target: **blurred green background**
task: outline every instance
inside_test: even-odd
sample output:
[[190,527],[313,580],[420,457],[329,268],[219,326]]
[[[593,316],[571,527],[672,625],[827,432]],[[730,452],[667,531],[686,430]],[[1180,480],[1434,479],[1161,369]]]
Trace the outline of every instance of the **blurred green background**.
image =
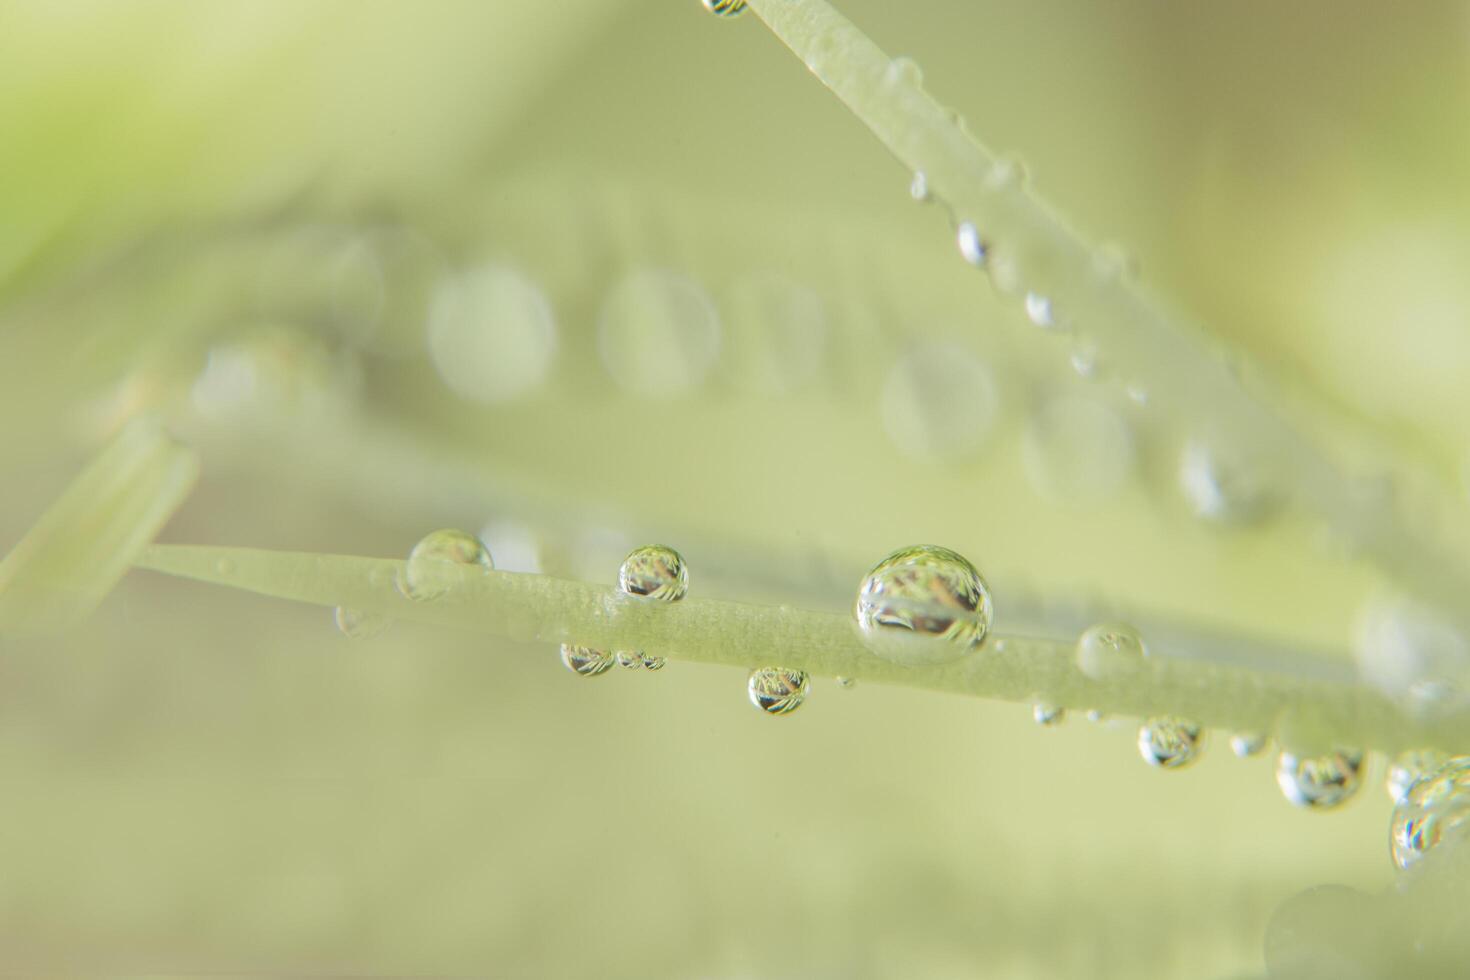
[[[695,593],[842,609],[868,565],[894,547],[930,539],[963,550],[993,582],[999,625],[1117,607],[1346,657],[1363,603],[1387,588],[1372,569],[1321,545],[1318,522],[1294,509],[1230,529],[1195,522],[1174,483],[1182,432],[1166,410],[1077,379],[1060,349],[955,257],[944,215],[908,199],[908,175],[751,15],[721,23],[695,3],[0,0],[0,548],[8,548],[124,419],[154,410],[203,454],[203,478],[165,540],[394,556],[439,525],[482,530],[500,566],[611,582],[627,547],[658,538],[685,552]],[[1299,813],[1280,799],[1267,761],[1229,758],[1222,736],[1190,771],[1160,774],[1138,761],[1131,722],[1037,729],[1023,707],[816,679],[809,705],[779,721],[750,708],[738,673],[674,661],[662,672],[574,678],[548,650],[407,626],[356,642],[337,634],[326,611],[134,573],[90,621],[60,638],[0,638],[0,965],[6,973],[767,977],[1225,977],[1262,975],[1262,930],[1282,899],[1324,881],[1379,891],[1391,881],[1379,774],[1343,812]],[[934,3],[850,0],[839,7],[891,54],[908,54],[985,143],[1023,158],[1035,188],[1098,240],[1126,243],[1148,286],[1248,356],[1273,383],[1414,457],[1465,506],[1470,374],[1470,11],[1465,4]]]

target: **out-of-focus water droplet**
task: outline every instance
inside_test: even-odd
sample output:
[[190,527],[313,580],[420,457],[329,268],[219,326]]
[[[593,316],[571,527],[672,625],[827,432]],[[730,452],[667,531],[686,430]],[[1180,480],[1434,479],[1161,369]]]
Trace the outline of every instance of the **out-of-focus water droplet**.
[[236,565],[233,559],[227,558],[219,558],[215,564],[216,572],[221,575],[227,576],[235,574],[236,569]]
[[1248,458],[1248,454],[1231,452],[1222,443],[1214,444],[1194,439],[1187,441],[1180,459],[1178,477],[1180,489],[1194,514],[1203,520],[1224,524],[1244,524],[1264,517],[1274,501],[1268,481],[1258,464]]
[[1436,701],[1449,705],[1458,699],[1456,689],[1470,677],[1470,642],[1451,620],[1433,608],[1403,596],[1379,596],[1368,601],[1360,611],[1354,634],[1354,657],[1362,679],[1389,697],[1406,701],[1416,712],[1434,712]]
[[1413,783],[1393,812],[1390,839],[1392,857],[1400,868],[1407,869],[1418,863],[1433,849],[1449,838],[1459,838],[1470,832],[1470,756],[1458,756],[1448,760],[1436,770]]
[[662,545],[647,545],[635,549],[625,558],[619,570],[619,588],[626,594],[661,601],[673,602],[682,599],[688,591],[688,570],[682,557],[675,549]]
[[1338,806],[1353,796],[1359,788],[1363,758],[1361,751],[1340,749],[1320,756],[1300,756],[1287,752],[1282,752],[1277,761],[1276,779],[1283,794],[1291,804],[1307,808],[1326,809]]
[[1141,407],[1146,407],[1149,403],[1150,398],[1146,389],[1137,385],[1129,385],[1126,389],[1127,397],[1135,404]]
[[891,59],[885,74],[885,80],[889,85],[900,84],[918,88],[922,87],[923,77],[921,68],[912,58],[905,56],[899,56]]
[[1068,391],[1050,397],[1036,407],[1023,433],[1022,460],[1027,476],[1039,492],[1054,502],[1086,506],[1100,506],[1120,491],[1135,469],[1135,455],[1132,430],[1127,421],[1106,401],[1088,392]]
[[856,687],[857,683],[856,678],[841,676],[837,676],[835,679],[838,686],[843,689],[850,690]]
[[339,631],[345,636],[355,639],[365,638],[382,633],[391,625],[391,618],[343,606],[339,606],[334,609],[334,621]]
[[1074,346],[1069,356],[1069,361],[1074,372],[1081,378],[1091,380],[1099,377],[1099,357],[1096,347],[1089,342],[1082,342]]
[[702,0],[705,9],[718,16],[727,17],[734,17],[744,12],[747,7],[746,0]]
[[568,669],[582,676],[598,676],[610,669],[614,662],[613,654],[592,648],[570,644],[562,644],[560,648],[561,660]]
[[989,248],[980,235],[978,230],[972,222],[964,221],[959,224],[956,234],[956,241],[958,249],[963,259],[972,266],[980,267],[986,264]]
[[1085,715],[1086,719],[1090,722],[1099,724],[1108,721],[1109,717],[1107,713],[1098,709],[1089,709]]
[[1024,299],[1024,306],[1027,317],[1034,325],[1046,328],[1050,328],[1056,325],[1052,301],[1047,297],[1034,292],[1028,292]]
[[794,711],[804,703],[809,692],[810,682],[806,672],[779,667],[764,667],[750,672],[748,683],[749,698],[756,707],[769,714],[780,715]]
[[1232,753],[1239,758],[1246,758],[1260,754],[1264,749],[1266,742],[1266,737],[1260,733],[1246,732],[1238,732],[1231,735],[1229,740]]
[[1143,639],[1134,627],[1122,623],[1102,623],[1090,627],[1079,636],[1075,652],[1077,667],[1092,680],[1105,680],[1136,670],[1141,666],[1147,654]]
[[494,567],[490,554],[479,539],[461,530],[453,529],[441,529],[430,533],[418,542],[410,553],[400,588],[405,596],[416,601],[427,601],[443,595],[458,582],[465,566],[487,570]]
[[1152,765],[1167,768],[1178,768],[1188,765],[1197,758],[1201,744],[1202,730],[1199,725],[1191,721],[1172,716],[1148,718],[1139,729],[1137,742],[1140,754],[1145,761]]
[[992,608],[989,590],[974,566],[960,554],[940,546],[920,545],[897,550],[875,565],[860,585],[854,613],[863,642],[874,654],[898,664],[915,665],[944,663],[966,655],[983,642],[991,625]]
[[926,174],[921,170],[915,172],[910,185],[909,192],[912,199],[917,202],[924,203],[931,200],[931,195]]
[[803,392],[818,383],[827,358],[829,325],[827,306],[817,293],[778,272],[762,272],[736,277],[722,296],[728,343],[720,375],[756,393],[782,395]]
[[975,457],[990,439],[1000,407],[999,393],[990,367],[965,348],[955,344],[931,343],[914,348],[899,359],[889,371],[880,395],[880,410],[884,428],[894,444],[904,455],[921,463],[956,462]]
[[1404,802],[1410,789],[1417,780],[1440,769],[1446,763],[1448,758],[1445,753],[1435,750],[1414,750],[1401,753],[1392,759],[1385,778],[1385,788],[1391,800],[1396,804]]
[[463,399],[487,405],[509,402],[540,386],[551,369],[557,345],[557,331],[550,304],[542,290],[517,269],[494,263],[445,279],[435,291],[428,321],[428,346],[434,366],[448,388]]
[[996,158],[986,172],[983,183],[985,188],[990,191],[1002,190],[1020,186],[1025,183],[1027,176],[1025,165],[1019,158],[1012,156],[1002,156]]
[[716,360],[722,343],[722,327],[714,305],[705,290],[682,275],[665,269],[642,269],[627,276],[609,291],[598,317],[598,347],[605,368],[616,383],[630,394],[652,400],[688,393],[702,383]]
[[1034,703],[1032,710],[1035,723],[1042,726],[1053,726],[1061,724],[1065,719],[1065,709],[1055,705],[1043,702]]

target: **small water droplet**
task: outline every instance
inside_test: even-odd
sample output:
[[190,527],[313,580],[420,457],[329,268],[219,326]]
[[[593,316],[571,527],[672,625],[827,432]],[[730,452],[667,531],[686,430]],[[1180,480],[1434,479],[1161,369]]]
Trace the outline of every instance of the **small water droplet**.
[[1282,752],[1277,761],[1276,776],[1279,787],[1288,801],[1297,806],[1316,809],[1328,809],[1338,806],[1353,796],[1359,787],[1363,757],[1361,751],[1341,749],[1319,756],[1300,756],[1287,752]]
[[598,676],[610,669],[614,662],[614,658],[610,653],[587,647],[570,644],[562,644],[560,648],[561,660],[568,669],[581,676]]
[[926,174],[921,170],[915,172],[910,185],[909,192],[912,199],[917,202],[924,203],[931,200],[931,192],[929,188]]
[[370,613],[348,607],[339,606],[334,609],[334,622],[341,633],[349,638],[360,639],[383,633],[393,622],[388,617]]
[[499,264],[491,264],[447,278],[436,287],[429,313],[427,336],[431,360],[445,385],[461,398],[486,406],[515,400],[541,386],[552,369],[558,344],[557,327],[549,300],[541,288],[517,269]]
[[1127,397],[1138,406],[1143,407],[1148,406],[1150,398],[1146,389],[1137,385],[1129,385],[1126,389]]
[[1202,728],[1194,722],[1172,716],[1149,718],[1140,728],[1138,734],[1138,748],[1143,759],[1152,765],[1167,768],[1179,768],[1188,765],[1198,757],[1202,736]]
[[1146,647],[1138,631],[1131,626],[1121,623],[1105,623],[1091,626],[1080,635],[1075,652],[1077,667],[1092,680],[1105,680],[1139,669],[1147,655]]
[[1385,788],[1391,800],[1396,804],[1404,802],[1410,789],[1417,780],[1440,769],[1447,762],[1447,756],[1442,752],[1434,750],[1415,750],[1401,753],[1393,759],[1388,769],[1385,780]]
[[885,82],[890,85],[902,84],[916,88],[922,87],[923,79],[921,67],[911,58],[906,56],[898,56],[891,59],[886,71]]
[[861,583],[855,607],[856,622],[865,644],[877,655],[898,664],[913,665],[944,663],[963,656],[984,642],[992,619],[990,591],[973,565],[957,552],[939,546],[921,545],[897,550],[875,565]]
[[616,661],[619,666],[629,669],[638,669],[643,667],[643,657],[641,652],[637,651],[617,651],[615,655]]
[[1231,735],[1230,740],[1230,747],[1233,754],[1239,758],[1245,758],[1257,755],[1263,751],[1267,741],[1265,736],[1259,733],[1245,732],[1238,732]]
[[642,656],[643,667],[648,670],[655,671],[662,669],[666,664],[666,658],[661,656],[653,656],[643,653]]
[[748,694],[752,703],[766,713],[774,715],[788,714],[801,706],[809,693],[810,681],[806,672],[779,667],[766,667],[751,671],[748,682]]
[[855,678],[840,676],[835,677],[838,686],[843,689],[850,690],[856,687],[857,683]]
[[1088,343],[1080,343],[1074,347],[1069,356],[1071,366],[1076,374],[1081,378],[1091,380],[1099,377],[1099,357],[1096,347]]
[[968,221],[960,223],[957,229],[956,238],[957,247],[963,259],[972,266],[980,267],[986,264],[989,249],[988,245],[982,240],[976,226]]
[[715,15],[725,17],[733,17],[745,12],[747,5],[746,0],[703,0],[703,4],[706,10]]
[[1056,325],[1052,301],[1047,297],[1034,292],[1028,292],[1024,299],[1024,306],[1027,317],[1034,324],[1040,327],[1050,328]]
[[1265,516],[1273,501],[1268,482],[1258,465],[1251,461],[1248,453],[1231,452],[1218,445],[1191,438],[1186,444],[1181,456],[1178,477],[1180,489],[1194,514],[1203,520],[1224,524],[1244,524]]
[[647,545],[635,549],[624,559],[619,570],[619,589],[626,594],[654,600],[672,602],[684,598],[688,588],[688,570],[682,557],[675,549],[662,545]]
[[215,568],[217,573],[224,576],[228,576],[233,575],[236,571],[236,565],[233,559],[227,558],[221,558],[216,561]]
[[1109,717],[1107,713],[1098,709],[1090,709],[1086,712],[1085,717],[1089,722],[1101,724],[1108,721]]
[[1002,156],[995,159],[985,175],[984,184],[987,190],[995,191],[1019,186],[1027,180],[1025,165],[1019,158],[1012,156]]
[[1032,712],[1035,723],[1042,726],[1055,726],[1061,724],[1065,719],[1065,709],[1055,705],[1043,702],[1033,704]]
[[1406,870],[1420,861],[1432,850],[1448,838],[1460,838],[1470,831],[1470,755],[1449,758],[1442,766],[1414,783],[1394,810],[1391,825],[1390,840],[1392,857],[1399,867]]
[[452,529],[441,529],[430,533],[418,542],[410,553],[400,588],[406,597],[416,601],[427,601],[443,595],[460,581],[464,566],[488,571],[494,567],[490,554],[479,539],[462,530]]

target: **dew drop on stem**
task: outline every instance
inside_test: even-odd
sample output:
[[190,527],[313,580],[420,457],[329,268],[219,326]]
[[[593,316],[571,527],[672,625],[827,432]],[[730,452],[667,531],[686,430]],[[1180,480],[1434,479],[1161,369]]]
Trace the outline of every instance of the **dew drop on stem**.
[[908,666],[944,663],[962,657],[982,644],[990,628],[993,612],[988,588],[973,564],[953,550],[933,545],[919,545],[897,550],[876,564],[860,584],[854,612],[860,636],[870,651],[885,659]]

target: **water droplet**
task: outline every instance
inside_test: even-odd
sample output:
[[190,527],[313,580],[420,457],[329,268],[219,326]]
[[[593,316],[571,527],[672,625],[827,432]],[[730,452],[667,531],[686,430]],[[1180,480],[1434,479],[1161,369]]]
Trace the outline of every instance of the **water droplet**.
[[1022,460],[1028,477],[1038,491],[1054,502],[1090,506],[1102,505],[1120,491],[1135,469],[1135,453],[1131,426],[1108,402],[1087,391],[1065,391],[1045,400],[1036,408],[1023,433]]
[[490,264],[446,279],[435,289],[428,320],[428,344],[433,365],[448,388],[463,399],[488,405],[514,400],[539,386],[550,371],[557,346],[557,330],[549,302],[541,289],[518,270],[504,265]]
[[227,557],[218,559],[215,565],[216,572],[220,575],[225,576],[232,576],[236,571],[236,565],[233,559]]
[[614,655],[619,666],[629,669],[638,669],[644,666],[643,656],[641,652],[637,651],[619,651]]
[[1447,756],[1442,752],[1434,750],[1416,750],[1401,753],[1392,760],[1385,779],[1385,788],[1391,800],[1396,804],[1404,802],[1410,789],[1417,780],[1440,769],[1447,761]]
[[1086,712],[1085,717],[1089,722],[1100,724],[1108,721],[1109,717],[1107,713],[1098,709],[1090,709]]
[[837,676],[835,679],[838,686],[843,689],[850,690],[856,687],[857,683],[856,678],[841,676]]
[[1143,759],[1152,765],[1167,768],[1179,768],[1188,765],[1197,758],[1201,744],[1202,730],[1199,725],[1191,721],[1172,716],[1148,718],[1138,731],[1138,749]]
[[1231,735],[1229,742],[1232,753],[1239,758],[1245,758],[1257,755],[1262,752],[1266,744],[1266,737],[1260,733],[1238,732]]
[[1360,751],[1340,749],[1321,756],[1300,756],[1287,752],[1282,752],[1277,761],[1276,776],[1279,787],[1288,801],[1297,806],[1318,809],[1326,809],[1336,807],[1354,795],[1359,787],[1363,757]]
[[334,622],[341,633],[349,638],[360,639],[380,634],[390,626],[392,621],[388,617],[370,613],[348,607],[339,606],[334,609]]
[[796,710],[804,703],[811,687],[807,672],[778,667],[765,667],[750,672],[748,683],[748,693],[752,703],[766,713],[774,715],[786,714]]
[[991,368],[968,350],[956,344],[932,343],[914,348],[899,359],[889,371],[880,395],[880,411],[884,428],[896,447],[909,458],[926,463],[959,461],[975,457],[991,437],[1001,401]]
[[703,0],[703,5],[710,13],[724,17],[733,17],[745,12],[747,5],[746,0]]
[[1377,596],[1367,602],[1360,612],[1354,633],[1354,656],[1362,679],[1388,696],[1410,701],[1416,709],[1433,711],[1435,701],[1453,704],[1456,684],[1470,676],[1470,643],[1456,625],[1437,610],[1414,600],[1399,596]]
[[963,259],[972,266],[981,267],[986,263],[989,249],[988,245],[982,240],[976,227],[973,223],[966,221],[960,223],[957,230],[956,239],[958,249]]
[[416,544],[409,556],[400,589],[405,596],[416,601],[427,601],[441,596],[461,580],[463,566],[489,570],[494,567],[490,554],[478,539],[464,531],[453,529],[441,529],[428,534]]
[[1042,726],[1053,726],[1061,724],[1065,719],[1065,709],[1055,705],[1043,702],[1039,702],[1033,705],[1032,713],[1035,723]]
[[995,191],[1018,186],[1024,183],[1027,178],[1025,165],[1019,158],[1012,156],[1002,156],[995,159],[985,175],[984,184],[987,190]]
[[1194,514],[1202,520],[1225,524],[1242,524],[1264,517],[1273,502],[1268,482],[1259,466],[1248,458],[1249,452],[1233,452],[1224,448],[1224,443],[1209,443],[1191,438],[1186,444],[1181,456],[1178,477],[1180,489]]
[[917,202],[923,203],[931,200],[931,192],[929,188],[926,174],[922,171],[915,171],[910,185],[909,192],[912,199]]
[[1099,377],[1099,356],[1095,347],[1089,343],[1078,343],[1072,350],[1069,356],[1069,361],[1074,372],[1081,378],[1090,380]]
[[634,396],[651,400],[686,394],[702,383],[720,353],[722,328],[717,312],[705,290],[684,276],[665,269],[644,269],[628,275],[610,290],[599,313],[597,331],[599,352],[607,372],[620,387]]
[[938,664],[963,656],[984,642],[993,615],[989,590],[972,563],[949,548],[921,544],[896,551],[877,563],[861,583],[855,608],[856,621],[865,644],[879,657],[905,665]]
[[1132,402],[1141,407],[1147,406],[1150,400],[1149,395],[1146,389],[1137,385],[1129,385],[1126,389],[1127,396]]
[[656,671],[662,669],[666,664],[666,658],[661,656],[653,656],[643,653],[642,658],[644,668],[651,671]]
[[1055,327],[1055,320],[1052,302],[1049,298],[1034,292],[1028,292],[1025,296],[1024,303],[1025,311],[1028,318],[1033,324],[1045,328]]
[[729,348],[721,368],[721,376],[759,394],[788,394],[809,391],[828,359],[829,321],[826,304],[816,292],[777,272],[759,272],[737,277],[722,296]]
[[625,594],[661,601],[673,602],[684,598],[688,588],[688,572],[682,556],[672,548],[662,545],[647,545],[635,549],[625,558],[619,570],[619,587]]
[[901,84],[917,88],[922,87],[923,79],[921,67],[912,59],[906,56],[900,56],[892,58],[886,70],[885,79],[886,84],[891,85]]
[[581,676],[596,676],[605,673],[614,664],[614,658],[610,653],[587,647],[563,643],[560,648],[561,660],[568,669]]
[[1450,759],[1432,773],[1414,783],[1393,812],[1390,837],[1392,858],[1400,868],[1407,869],[1419,862],[1433,849],[1448,838],[1461,837],[1470,830],[1470,757],[1461,756]]
[[1085,675],[1094,680],[1105,680],[1139,669],[1147,655],[1146,647],[1137,630],[1127,624],[1117,623],[1105,623],[1092,626],[1083,632],[1078,640],[1075,653],[1077,666]]

